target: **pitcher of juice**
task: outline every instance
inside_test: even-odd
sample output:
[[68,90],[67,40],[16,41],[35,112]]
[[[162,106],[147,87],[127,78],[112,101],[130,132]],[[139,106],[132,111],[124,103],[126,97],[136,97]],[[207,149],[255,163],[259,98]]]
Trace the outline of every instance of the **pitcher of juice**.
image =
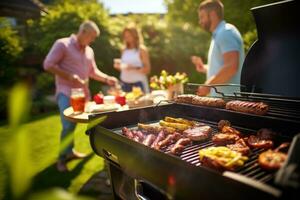
[[85,102],[85,96],[84,92],[82,88],[72,88],[71,91],[70,103],[73,109],[74,113],[80,113],[84,112]]

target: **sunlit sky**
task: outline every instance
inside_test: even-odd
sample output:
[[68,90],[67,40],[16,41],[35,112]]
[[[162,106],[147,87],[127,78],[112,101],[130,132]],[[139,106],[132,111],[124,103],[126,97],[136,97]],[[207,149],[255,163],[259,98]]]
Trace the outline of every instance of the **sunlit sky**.
[[167,10],[165,5],[164,4],[164,0],[98,0],[98,1],[103,3],[105,8],[109,9],[110,14],[125,14],[130,12],[133,13],[166,13]]

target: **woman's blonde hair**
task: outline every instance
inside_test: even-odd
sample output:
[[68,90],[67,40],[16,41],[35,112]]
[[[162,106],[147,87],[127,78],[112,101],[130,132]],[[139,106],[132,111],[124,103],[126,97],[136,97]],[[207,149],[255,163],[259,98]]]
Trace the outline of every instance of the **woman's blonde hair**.
[[[125,32],[128,32],[133,36],[134,40],[134,47],[137,49],[141,47],[139,46],[143,44],[143,40],[142,36],[139,31],[135,25],[136,24],[129,24],[129,25],[125,27],[122,33],[123,41],[124,39],[124,36]],[[126,48],[128,48],[130,44],[128,44],[125,40],[124,43],[124,44]]]

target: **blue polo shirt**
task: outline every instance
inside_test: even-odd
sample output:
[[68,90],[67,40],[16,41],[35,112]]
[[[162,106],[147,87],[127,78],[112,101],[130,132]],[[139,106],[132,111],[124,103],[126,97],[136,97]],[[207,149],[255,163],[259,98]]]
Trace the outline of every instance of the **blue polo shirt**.
[[[239,68],[237,72],[228,83],[240,84],[240,79],[242,66],[244,59],[244,54],[243,41],[241,35],[235,26],[229,24],[224,21],[221,21],[213,32],[209,50],[208,55],[208,64],[207,79],[214,75],[218,73],[224,64],[223,55],[224,53],[232,51],[239,51]],[[239,91],[239,88],[235,87],[223,87],[217,89],[226,94],[231,94],[235,91]],[[210,95],[215,96],[217,95],[212,88]]]

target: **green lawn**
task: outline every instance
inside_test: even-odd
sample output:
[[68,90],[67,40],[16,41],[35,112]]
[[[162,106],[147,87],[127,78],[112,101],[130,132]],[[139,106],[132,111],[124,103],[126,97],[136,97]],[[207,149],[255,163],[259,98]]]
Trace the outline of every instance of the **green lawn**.
[[[75,140],[75,149],[90,155],[86,159],[73,161],[69,162],[68,167],[72,170],[67,173],[60,173],[56,171],[55,164],[58,155],[59,147],[59,141],[61,126],[58,112],[46,115],[36,116],[33,120],[17,129],[12,129],[7,126],[0,127],[0,145],[3,150],[3,156],[0,150],[0,199],[3,199],[3,192],[11,194],[11,189],[15,187],[22,187],[22,181],[26,183],[26,177],[29,177],[29,183],[25,193],[30,194],[41,191],[47,190],[51,188],[61,187],[72,193],[77,194],[82,186],[96,173],[102,170],[104,165],[103,159],[95,155],[90,147],[88,135],[85,135],[86,124],[78,124],[74,134]],[[13,186],[7,183],[18,183]],[[23,149],[26,143],[28,148]],[[29,151],[27,158],[26,151]],[[12,164],[8,166],[7,168],[7,163]]]

